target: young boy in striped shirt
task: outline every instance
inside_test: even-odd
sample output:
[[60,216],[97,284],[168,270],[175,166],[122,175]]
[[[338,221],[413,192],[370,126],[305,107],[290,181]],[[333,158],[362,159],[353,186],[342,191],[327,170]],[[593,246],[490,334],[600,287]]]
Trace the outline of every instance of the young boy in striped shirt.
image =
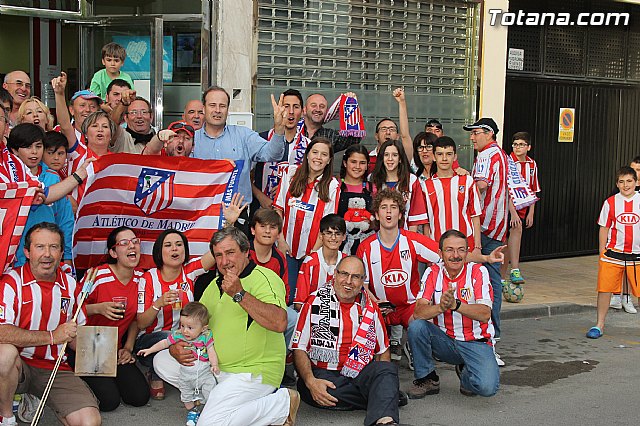
[[588,330],[586,337],[596,339],[602,336],[606,318],[612,293],[632,292],[637,298],[640,294],[636,278],[640,268],[640,193],[636,192],[637,177],[635,172],[630,166],[624,166],[616,173],[616,184],[620,192],[608,198],[604,203],[598,221],[599,229],[599,251],[601,255],[599,261],[597,289],[598,293],[597,302],[597,325]]

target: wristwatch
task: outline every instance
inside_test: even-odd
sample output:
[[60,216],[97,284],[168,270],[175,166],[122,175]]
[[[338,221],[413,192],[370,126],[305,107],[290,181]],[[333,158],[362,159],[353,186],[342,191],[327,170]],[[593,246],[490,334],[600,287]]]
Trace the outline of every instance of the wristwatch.
[[242,301],[246,292],[245,290],[241,290],[241,291],[235,294],[232,299],[233,299],[234,302],[238,303]]
[[461,304],[461,303],[460,299],[456,299],[456,304],[455,308],[451,309],[452,311],[456,311],[460,308]]

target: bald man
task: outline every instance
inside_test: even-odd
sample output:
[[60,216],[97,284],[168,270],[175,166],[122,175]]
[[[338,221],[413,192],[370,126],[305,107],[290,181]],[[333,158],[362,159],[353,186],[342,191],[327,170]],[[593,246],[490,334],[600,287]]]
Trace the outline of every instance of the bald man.
[[182,117],[185,122],[190,125],[196,130],[198,130],[203,126],[204,120],[204,107],[203,103],[199,100],[189,100],[186,105]]
[[11,95],[13,99],[13,108],[10,112],[10,116],[11,128],[16,124],[18,110],[22,103],[31,96],[31,83],[30,78],[24,71],[18,70],[7,73],[4,79],[3,86]]

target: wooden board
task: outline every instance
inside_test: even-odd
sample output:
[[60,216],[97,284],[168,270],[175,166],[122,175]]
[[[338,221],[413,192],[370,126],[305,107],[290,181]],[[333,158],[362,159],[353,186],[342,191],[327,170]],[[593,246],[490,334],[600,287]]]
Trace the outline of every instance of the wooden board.
[[109,377],[115,377],[117,374],[117,347],[118,331],[117,327],[101,326],[80,326],[78,330],[76,341],[76,352],[75,375],[80,376]]

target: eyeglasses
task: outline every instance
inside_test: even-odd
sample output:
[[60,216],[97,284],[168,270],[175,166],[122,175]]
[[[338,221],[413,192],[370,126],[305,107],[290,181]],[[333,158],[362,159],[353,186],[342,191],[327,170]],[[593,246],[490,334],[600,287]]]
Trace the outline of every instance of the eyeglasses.
[[395,126],[391,126],[389,127],[380,127],[378,128],[378,132],[384,133],[389,132],[397,132],[397,128]]
[[468,248],[466,247],[456,248],[452,248],[450,247],[443,250],[443,252],[447,254],[459,253],[463,254],[468,252]]
[[345,271],[341,271],[336,269],[334,274],[338,277],[349,280],[348,279],[350,278],[352,282],[360,282],[364,280],[365,276],[362,274],[351,274]]
[[520,148],[528,146],[528,144],[524,143],[516,143],[512,144],[512,147],[516,148]]
[[429,150],[429,151],[433,150],[433,145],[431,144],[427,144],[429,145],[419,145],[417,148],[418,152],[419,151]]
[[24,87],[27,89],[31,89],[32,86],[31,83],[26,83],[20,80],[15,81],[17,82],[7,82],[7,84],[14,84],[20,87]]
[[341,238],[344,234],[345,233],[339,232],[328,231],[324,231],[322,232],[323,236],[324,236],[328,238]]
[[489,133],[486,131],[473,131],[472,130],[471,135],[476,136],[480,134]]
[[132,110],[127,112],[127,114],[133,116],[143,116],[148,114],[151,112],[148,110]]
[[138,245],[141,241],[140,238],[133,238],[131,239],[122,239],[117,241],[113,247],[120,246],[126,247],[127,246],[130,244]]
[[188,132],[194,133],[194,128],[190,125],[183,123],[177,123],[169,127],[169,131],[170,130],[174,131],[182,129],[189,131]]

